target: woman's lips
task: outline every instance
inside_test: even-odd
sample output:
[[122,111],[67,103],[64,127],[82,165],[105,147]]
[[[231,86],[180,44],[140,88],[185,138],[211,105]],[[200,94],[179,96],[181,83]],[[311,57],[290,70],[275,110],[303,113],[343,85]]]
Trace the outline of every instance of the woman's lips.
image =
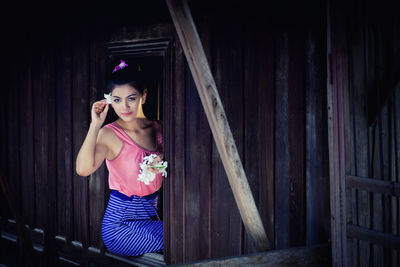
[[129,116],[133,113],[131,112],[127,112],[129,113],[122,113],[123,116]]

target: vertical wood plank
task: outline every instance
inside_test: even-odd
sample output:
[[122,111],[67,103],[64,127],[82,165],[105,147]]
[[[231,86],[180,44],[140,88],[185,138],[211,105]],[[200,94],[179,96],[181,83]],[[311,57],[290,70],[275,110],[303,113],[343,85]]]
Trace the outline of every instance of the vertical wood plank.
[[[355,145],[356,141],[355,136],[356,131],[355,126],[355,114],[354,110],[355,106],[354,102],[354,88],[353,84],[354,82],[353,75],[352,46],[350,46],[349,53],[350,60],[349,61],[349,90],[346,90],[345,95],[345,104],[344,108],[345,118],[345,125],[347,125],[345,132],[346,151],[345,152],[346,157],[345,168],[345,173],[356,173],[356,163],[357,157]],[[358,224],[358,190],[350,188],[352,189],[346,189],[346,203],[347,207],[346,212],[347,223],[352,223],[356,225]],[[359,240],[347,238],[348,254],[348,259],[349,265],[358,266],[359,256]]]
[[172,103],[174,108],[173,112],[174,116],[173,127],[174,131],[173,135],[173,154],[171,158],[172,164],[171,168],[173,177],[169,180],[171,188],[171,218],[171,230],[170,235],[171,241],[171,263],[182,263],[186,257],[185,254],[186,239],[185,216],[185,189],[186,171],[184,166],[186,166],[185,157],[185,146],[186,142],[185,137],[185,106],[186,90],[184,82],[185,72],[184,57],[182,49],[177,36],[175,36],[174,45],[176,48],[175,53],[174,72],[174,79],[173,94],[174,102]]
[[185,195],[186,203],[185,207],[186,239],[188,240],[185,255],[185,261],[188,262],[208,258],[208,248],[210,240],[208,240],[209,232],[209,216],[211,200],[210,194],[211,168],[210,170],[211,147],[210,130],[208,124],[197,90],[189,69],[186,65],[186,79],[185,83],[186,91],[186,138],[185,136],[186,144],[185,152],[186,181]]
[[289,168],[289,212],[290,246],[299,246],[305,243],[305,215],[306,210],[305,203],[305,161],[305,150],[304,146],[305,142],[305,137],[304,84],[304,64],[305,66],[304,58],[305,44],[304,33],[300,26],[296,26],[291,31],[289,37],[289,67],[288,72],[289,78],[288,85],[289,89],[288,100],[288,143],[290,159]]
[[56,73],[56,89],[57,93],[56,98],[57,103],[56,107],[57,111],[57,211],[58,225],[57,234],[65,236],[69,241],[73,239],[74,230],[73,211],[73,174],[75,171],[73,168],[73,160],[72,119],[73,110],[72,103],[72,52],[71,33],[66,33],[63,37],[59,39],[56,45],[55,63]]
[[315,24],[309,26],[306,43],[306,62],[305,73],[306,97],[305,101],[306,117],[305,147],[306,159],[306,203],[307,207],[306,216],[306,245],[314,245],[326,242],[329,235],[329,198],[328,169],[326,120],[327,116],[326,111],[326,91],[321,88],[325,88],[326,70],[323,66],[326,66],[326,60],[324,56],[326,52],[325,48],[321,45],[321,41],[327,37],[324,32],[325,26],[321,19],[314,19]]
[[[7,130],[7,122],[8,124],[7,116],[0,118],[0,134],[1,140],[3,140],[0,144],[0,155],[1,159],[0,163],[1,171],[5,174],[7,174],[8,168],[7,145],[8,141]],[[0,205],[0,217],[1,215],[0,224],[2,224],[9,216],[9,211],[7,205]],[[0,69],[6,76],[8,73],[6,63],[9,59],[6,54],[5,60],[0,62]],[[7,105],[8,101],[5,101],[4,105],[0,105],[0,110],[1,114],[7,114]],[[1,203],[7,203],[5,196],[1,193],[0,198]],[[5,96],[7,100],[9,96],[9,90],[5,90]],[[3,86],[7,87],[9,86],[6,80]]]
[[57,159],[56,140],[57,136],[56,107],[56,90],[55,85],[54,42],[50,39],[47,44],[49,46],[47,54],[46,63],[47,67],[46,71],[46,88],[47,96],[46,100],[48,104],[47,104],[48,122],[47,120],[48,130],[47,128],[48,134],[47,138],[48,148],[47,155],[45,155],[47,161],[47,178],[46,182],[48,189],[46,205],[47,212],[45,236],[46,248],[46,253],[47,263],[50,265],[55,265],[57,256],[56,252],[55,239],[54,240],[57,228],[57,186],[56,188],[57,180]]
[[[104,208],[106,200],[104,194],[105,186],[104,180],[109,178],[104,176],[105,172],[105,163],[103,163],[98,170],[89,177],[89,194],[88,198],[89,202],[89,223],[90,227],[89,231],[90,242],[90,246],[100,248],[104,245],[101,236],[101,227],[103,216],[105,211]],[[98,101],[104,98],[103,94],[106,92],[106,88],[105,79],[106,75],[105,70],[105,41],[102,32],[96,30],[90,34],[90,57],[89,61],[90,67],[89,75],[90,79],[89,85],[90,91],[89,95],[90,99],[90,106],[96,101]]]
[[47,186],[48,176],[48,118],[47,105],[43,104],[44,100],[48,98],[47,85],[47,74],[48,70],[46,49],[43,47],[37,49],[34,66],[34,86],[33,90],[34,94],[34,140],[35,148],[34,146],[35,170],[35,181],[36,223],[35,227],[45,230],[47,218],[48,184]]
[[[389,27],[386,25],[382,25],[381,21],[377,26],[378,35],[377,33],[376,54],[376,86],[378,93],[378,98],[382,103],[381,98],[386,99],[385,93],[390,89],[387,88],[386,81],[390,78],[386,75],[387,69],[391,69],[390,56],[389,51],[390,53],[389,43],[387,39],[386,30],[384,27]],[[378,119],[379,127],[380,161],[380,175],[378,179],[386,180],[390,180],[389,172],[390,148],[391,145],[390,140],[390,110],[389,101],[385,101],[384,105],[381,109]],[[390,197],[386,195],[380,195],[381,204],[381,208],[376,215],[377,215],[382,224],[382,231],[388,233],[390,228],[390,220],[391,216],[390,209]],[[386,266],[390,266],[390,250],[384,247],[383,252],[383,264]],[[374,219],[376,218],[374,213]]]
[[19,114],[20,116],[20,130],[22,134],[20,136],[20,147],[21,153],[20,157],[21,167],[21,177],[24,181],[21,185],[21,191],[22,211],[24,222],[30,226],[35,225],[35,190],[34,161],[35,163],[34,154],[34,121],[32,75],[32,65],[30,53],[30,50],[27,51],[22,60],[23,68],[21,71],[22,75],[21,80],[22,85],[21,92],[24,96],[21,100],[21,102],[24,107],[24,112]]
[[275,216],[275,172],[274,168],[275,164],[275,153],[274,149],[275,141],[275,137],[274,112],[276,108],[275,99],[274,71],[275,65],[275,54],[274,43],[275,33],[272,29],[272,27],[268,27],[265,33],[265,38],[262,43],[262,51],[258,54],[260,62],[259,75],[259,104],[260,144],[260,164],[259,187],[259,209],[262,220],[271,243],[271,249],[275,248]]
[[[187,184],[185,194],[187,203],[185,208],[187,240],[191,240],[187,244],[185,253],[186,257],[185,262],[211,258],[211,207],[212,203],[211,190],[211,143],[212,139],[211,132],[197,89],[189,68],[185,63],[185,68],[186,106],[186,166]],[[198,21],[199,29],[199,34],[206,54],[210,63],[211,38],[209,17],[199,14]]]
[[[225,109],[227,119],[232,130],[232,134],[235,141],[239,155],[243,160],[243,102],[242,55],[241,30],[240,26],[236,20],[232,18],[232,24],[215,24],[215,30],[212,41],[213,45],[214,57],[213,74],[215,78],[215,82]],[[241,219],[232,191],[222,163],[215,141],[213,141],[212,156],[212,218],[211,222],[212,226],[212,257],[221,257],[233,255],[240,255],[242,252],[242,231],[243,231]]]
[[[353,102],[352,111],[354,112],[353,116],[354,138],[353,142],[354,150],[354,162],[355,166],[354,170],[357,175],[365,177],[369,176],[368,147],[368,120],[367,99],[365,95],[366,91],[365,66],[364,36],[363,18],[363,10],[359,5],[355,5],[354,10],[355,16],[353,26],[354,28],[349,31],[353,33],[350,35],[351,44],[349,55],[351,61],[349,69],[350,73],[350,82]],[[354,223],[366,227],[370,227],[370,193],[363,191],[356,191],[354,196],[356,202],[355,213],[357,217]],[[364,241],[358,241],[358,249],[361,265],[368,264],[370,255],[370,244]]]
[[83,246],[87,247],[89,239],[88,233],[89,227],[89,223],[88,216],[89,212],[88,205],[88,178],[78,176],[75,171],[76,157],[83,142],[89,126],[89,93],[89,67],[88,62],[89,58],[88,35],[88,29],[84,27],[78,30],[76,39],[74,37],[73,49],[72,68],[73,72],[72,81],[72,94],[73,148],[73,171],[73,200],[74,234],[74,240],[82,242]]
[[[163,107],[163,113],[165,114],[163,123],[164,153],[164,158],[170,163],[169,172],[169,177],[173,176],[172,162],[168,160],[173,159],[173,131],[174,127],[173,116],[174,101],[173,92],[173,74],[172,70],[174,65],[173,59],[175,54],[171,46],[167,50],[164,59],[164,78],[163,82],[164,86],[163,103],[165,103]],[[171,233],[172,223],[171,225],[172,217],[172,211],[171,207],[173,194],[172,193],[171,179],[164,179],[163,186],[163,211],[164,233],[164,259],[167,264],[171,264],[171,253],[172,241]]]
[[[250,187],[255,197],[255,201],[268,236],[273,240],[274,233],[273,226],[273,160],[265,160],[269,156],[273,157],[273,146],[270,148],[268,141],[273,142],[270,137],[273,136],[273,120],[271,120],[273,113],[273,55],[271,38],[263,30],[267,23],[259,22],[262,26],[257,26],[253,21],[249,23],[244,23],[245,27],[244,34],[244,61],[243,63],[244,77],[244,167]],[[251,238],[246,231],[244,237],[243,253],[246,254],[257,252],[252,243]],[[272,184],[266,184],[271,181],[272,177]]]
[[[378,42],[379,34],[377,31],[376,24],[371,17],[371,13],[368,13],[369,19],[368,31],[369,35],[368,50],[368,82],[372,89],[372,98],[370,102],[374,107],[373,128],[374,134],[373,138],[374,150],[372,154],[373,170],[373,177],[377,179],[382,179],[383,174],[383,153],[384,153],[382,145],[382,117],[380,101],[381,101],[379,78],[378,68],[379,60],[378,50],[379,46]],[[383,231],[383,198],[382,194],[373,193],[371,202],[372,208],[372,220],[371,225],[374,230]],[[372,262],[371,260],[372,266],[383,266],[384,262],[384,250],[382,246],[373,244]],[[365,262],[362,256],[360,252],[360,262]]]
[[[11,71],[8,77],[9,83],[6,90],[9,90],[8,100],[12,104],[8,105],[6,116],[8,123],[7,127],[8,135],[7,143],[8,171],[6,177],[5,175],[8,185],[8,189],[14,197],[13,201],[18,212],[20,211],[21,204],[20,185],[20,159],[19,161],[20,153],[19,155],[20,149],[19,139],[20,134],[19,127],[19,113],[22,111],[16,103],[22,96],[20,94],[21,86],[20,77],[20,73],[16,65],[10,66]],[[17,219],[12,217],[9,219]]]
[[330,187],[331,230],[332,248],[332,266],[346,266],[351,264],[346,261],[348,260],[347,253],[346,204],[345,199],[346,195],[344,178],[345,174],[345,145],[343,124],[344,122],[344,113],[343,106],[345,102],[344,94],[348,89],[348,53],[346,32],[347,28],[345,21],[346,17],[343,11],[344,1],[328,1],[327,6],[328,23],[327,28],[327,55],[328,59],[327,66],[328,70],[327,81],[328,132],[329,148],[329,165]]
[[277,249],[288,248],[290,244],[289,233],[289,167],[290,157],[288,145],[289,136],[288,135],[288,96],[289,92],[288,83],[289,64],[288,43],[288,35],[287,31],[282,31],[277,34],[275,46],[276,55],[275,60],[275,112],[274,110],[275,118],[275,177],[280,177],[275,179],[275,192],[279,192],[279,194],[275,194],[275,248]]
[[[399,150],[400,146],[399,142],[400,138],[400,126],[399,121],[400,117],[398,105],[400,104],[399,94],[400,88],[399,86],[394,89],[392,94],[393,100],[393,124],[392,128],[394,141],[392,147],[394,156],[392,160],[394,162],[392,166],[393,173],[395,172],[392,176],[392,181],[399,182],[399,164],[400,166],[399,157]],[[393,26],[391,35],[392,37],[392,49],[393,63],[392,74],[393,80],[397,78],[400,71],[400,50],[400,20],[396,15],[393,19]],[[400,235],[400,198],[392,199],[393,203],[392,210],[392,233],[396,235]],[[400,252],[396,251],[393,251],[392,256],[392,266],[396,266],[400,265]]]

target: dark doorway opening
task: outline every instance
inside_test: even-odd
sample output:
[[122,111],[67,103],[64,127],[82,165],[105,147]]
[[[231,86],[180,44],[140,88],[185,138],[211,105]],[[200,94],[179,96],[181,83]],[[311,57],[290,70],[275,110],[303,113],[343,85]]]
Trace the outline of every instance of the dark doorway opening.
[[[169,70],[170,64],[169,60],[170,54],[170,39],[151,39],[147,40],[143,40],[124,42],[115,42],[107,44],[107,56],[106,69],[111,73],[115,66],[119,64],[120,60],[124,60],[130,67],[139,68],[143,75],[147,89],[147,97],[146,102],[143,106],[143,111],[146,117],[151,120],[155,120],[164,121],[164,102],[165,93],[169,87]],[[164,210],[164,200],[165,180],[159,192],[158,205],[158,213],[159,217],[164,223],[164,234],[166,225],[164,219],[168,217],[162,215],[168,210]],[[114,121],[119,117],[112,111],[108,115],[105,123],[109,123]],[[163,122],[163,129],[164,141],[166,132],[165,125]],[[164,247],[164,262],[165,260],[165,245]],[[164,156],[165,154],[165,143],[164,145]]]

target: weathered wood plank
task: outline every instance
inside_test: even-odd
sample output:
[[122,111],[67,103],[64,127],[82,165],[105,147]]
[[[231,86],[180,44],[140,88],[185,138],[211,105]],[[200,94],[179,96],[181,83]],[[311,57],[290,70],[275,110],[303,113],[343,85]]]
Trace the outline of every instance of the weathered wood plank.
[[[233,128],[232,133],[233,137],[236,142],[237,151],[242,159],[243,143],[243,96],[242,61],[241,30],[233,18],[233,23],[236,27],[225,23],[221,23],[214,26],[213,43],[214,58],[212,67],[214,71],[213,73],[216,85],[219,89],[221,104],[224,103],[224,107],[229,125]],[[229,180],[225,178],[226,174],[224,169],[223,156],[219,153],[217,141],[214,141],[212,148],[212,197],[213,201],[212,210],[212,246],[218,249],[212,251],[212,258],[234,255],[238,255],[242,253],[242,238],[243,232],[242,223],[235,202],[234,196],[229,189]]]
[[[395,175],[392,175],[392,181],[400,182],[399,173],[399,150],[400,146],[399,142],[400,136],[400,127],[399,122],[400,116],[398,106],[400,102],[399,98],[400,82],[398,82],[397,85],[393,91],[393,117],[394,123],[393,127],[395,140],[394,143],[395,163],[393,167],[396,172]],[[393,22],[392,35],[392,54],[393,58],[392,73],[392,78],[397,79],[400,72],[400,52],[400,19],[398,16],[392,15]],[[393,220],[392,226],[393,230],[392,233],[400,236],[400,198],[396,198],[396,200],[393,200],[392,215]],[[392,254],[392,265],[396,266],[400,265],[400,252],[395,250]]]
[[[263,77],[266,73],[265,64],[268,60],[273,61],[265,56],[269,52],[265,52],[266,38],[265,34],[257,35],[260,29],[253,29],[252,25],[245,24],[243,32],[243,67],[244,79],[243,83],[244,85],[243,90],[244,134],[243,161],[249,184],[254,196],[257,207],[259,209],[261,218],[263,219],[261,210],[260,199],[260,184],[265,176],[261,176],[261,168],[262,162],[260,159],[264,151],[262,146],[260,146],[260,141],[262,133],[261,128],[260,117],[262,117],[261,107],[266,105],[260,100],[260,96],[265,88],[260,89]],[[247,232],[244,234],[243,247],[243,254],[254,253],[255,249]],[[265,231],[268,231],[267,226]]]
[[58,225],[57,234],[65,236],[69,241],[73,239],[74,224],[73,221],[73,173],[75,172],[73,168],[72,142],[72,116],[73,112],[72,107],[72,83],[71,79],[72,75],[72,47],[70,34],[66,34],[63,38],[59,39],[56,45],[55,64],[56,85],[57,97],[56,95],[57,123],[57,211]]
[[210,257],[209,250],[211,240],[207,238],[210,234],[210,212],[212,204],[211,201],[211,170],[210,166],[211,152],[211,134],[206,117],[201,107],[201,102],[197,92],[196,87],[188,69],[186,69],[186,105],[186,124],[188,127],[186,131],[186,155],[185,164],[187,180],[185,193],[187,204],[185,207],[185,211],[187,240],[191,240],[187,244],[185,253],[186,257],[185,261],[194,261]]
[[[400,81],[393,91],[392,95],[393,103],[393,127],[392,125],[394,139],[392,147],[394,156],[393,161],[392,169],[394,173],[391,177],[392,177],[392,181],[400,182],[399,174],[400,162],[400,142],[399,144],[400,136],[400,115],[399,113],[400,109],[398,108],[400,103]],[[394,59],[400,59],[400,21],[398,18],[396,24],[395,22],[392,32],[392,42],[393,46],[392,51]],[[392,217],[393,221],[392,224],[393,234],[400,236],[400,198],[396,198],[393,202],[392,211]],[[392,266],[396,266],[400,265],[400,252],[395,250],[392,254]],[[400,68],[400,60],[393,60],[393,69],[392,76],[397,78]]]
[[21,192],[22,212],[25,223],[31,226],[35,226],[35,191],[34,158],[34,128],[33,102],[32,73],[31,57],[27,51],[23,60],[22,58],[22,65],[23,67],[21,71],[22,75],[21,80],[21,94],[25,96],[21,98],[21,102],[24,107],[24,112],[20,112],[20,130],[22,134],[20,136],[20,148],[21,152],[20,157],[21,176],[24,182],[21,185]]
[[238,257],[230,257],[186,264],[183,266],[196,266],[209,267],[230,266],[234,267],[247,266],[298,266],[324,266],[331,265],[329,249],[327,246],[316,246],[314,247],[299,247],[287,249],[271,251],[245,255]]
[[[378,244],[386,248],[390,248],[398,250],[400,250],[400,238],[397,236],[390,234],[384,233],[380,231],[372,230],[368,228],[358,226],[350,224],[348,224],[347,228],[349,237],[367,241],[371,243]],[[380,257],[379,261],[383,261],[385,259],[381,258]]]
[[364,190],[370,192],[385,194],[387,195],[400,196],[400,183],[392,181],[387,181],[378,179],[363,177],[347,175],[346,178],[346,186],[348,187],[355,188],[359,190]]
[[73,171],[73,201],[74,239],[82,243],[84,247],[88,247],[89,235],[89,221],[88,217],[89,213],[88,184],[88,179],[78,176],[75,171],[75,159],[84,140],[86,132],[89,126],[89,93],[89,79],[88,75],[89,67],[88,63],[89,57],[89,48],[87,32],[84,27],[78,31],[78,38],[74,38],[72,56],[72,121],[74,122],[72,126],[73,154]]
[[[103,216],[105,211],[104,207],[106,203],[104,192],[106,191],[104,180],[109,178],[105,176],[105,164],[103,163],[98,170],[89,177],[89,194],[88,198],[89,202],[89,208],[90,214],[88,219],[90,226],[89,231],[90,245],[91,247],[102,248],[103,244],[101,236],[101,227]],[[105,37],[102,32],[96,30],[90,34],[90,44],[89,75],[90,79],[89,84],[89,99],[90,107],[93,102],[98,101],[104,98],[103,94],[106,90],[106,86],[104,77],[106,77],[105,68],[106,70],[105,61]]]
[[186,95],[186,91],[184,82],[185,68],[184,56],[182,48],[177,37],[174,44],[175,48],[174,71],[173,100],[172,105],[174,109],[172,113],[174,116],[172,127],[174,131],[172,135],[174,137],[172,147],[173,147],[171,161],[173,162],[171,167],[173,179],[169,180],[171,188],[170,195],[171,202],[170,211],[170,224],[171,222],[170,241],[171,263],[179,263],[184,262],[185,258],[186,235],[185,222],[185,186],[186,174],[184,166],[186,165],[185,158],[185,149],[186,145],[185,134],[185,111],[184,111]]
[[258,250],[264,250],[269,247],[269,243],[248,184],[233,137],[228,124],[225,113],[214,82],[200,41],[188,7],[186,1],[167,1],[173,20],[182,44],[198,90],[201,99],[206,112],[209,123],[219,151],[229,180],[243,220],[247,230],[250,232]]
[[[186,123],[187,127],[186,140],[187,144],[186,155],[186,175],[191,178],[187,180],[186,193],[186,201],[191,204],[185,206],[187,238],[190,242],[186,248],[186,261],[192,261],[209,258],[211,257],[212,238],[211,213],[213,204],[212,199],[212,180],[211,169],[212,147],[211,142],[212,138],[210,128],[199,97],[193,78],[187,65],[185,65],[186,102]],[[211,50],[211,35],[208,30],[211,24],[208,17],[199,14],[200,25],[199,31],[206,53]]]
[[[171,234],[172,223],[171,225],[172,217],[172,195],[173,197],[171,179],[165,179],[163,183],[163,211],[164,233],[164,258],[167,264],[171,263],[171,241],[172,239]],[[168,161],[173,158],[173,153],[174,119],[173,113],[175,106],[173,105],[169,105],[165,104],[163,107],[164,118],[163,123],[164,151],[164,158]],[[164,86],[163,103],[174,103],[173,84],[174,76],[172,71],[174,64],[173,58],[175,54],[173,49],[169,45],[164,58],[164,78],[163,82]],[[173,173],[172,162],[170,162],[169,173],[169,177],[171,177],[171,173]]]
[[328,178],[327,138],[326,117],[327,119],[325,91],[320,89],[325,87],[326,69],[322,66],[326,66],[325,49],[320,43],[326,37],[324,32],[325,28],[321,25],[320,20],[314,20],[307,33],[306,40],[306,55],[305,80],[306,90],[305,109],[306,115],[305,146],[306,190],[306,203],[307,207],[306,214],[306,245],[316,245],[325,242],[329,235],[329,189]]
[[48,102],[47,107],[48,119],[47,123],[48,127],[47,131],[48,133],[48,149],[46,157],[47,162],[47,178],[46,183],[48,188],[46,205],[47,213],[45,232],[46,255],[47,265],[55,265],[56,259],[56,250],[54,244],[54,236],[56,235],[57,227],[57,206],[55,203],[57,200],[57,169],[56,171],[57,163],[57,155],[56,140],[57,136],[56,109],[56,98],[55,75],[54,53],[55,55],[54,44],[50,39],[47,44],[49,46],[47,54],[46,65],[47,65],[46,74],[46,84],[47,100]]
[[329,147],[330,202],[331,212],[332,263],[333,266],[348,266],[347,250],[346,218],[345,183],[344,185],[345,165],[344,160],[345,144],[343,127],[344,117],[343,111],[344,101],[344,93],[347,89],[348,80],[347,51],[347,45],[345,17],[342,11],[343,2],[329,1],[327,11],[328,16],[327,35],[327,50],[328,60],[327,65],[328,69],[327,82],[328,133]]
[[48,187],[47,183],[48,179],[48,114],[47,105],[43,104],[44,99],[47,99],[48,89],[47,85],[48,81],[47,71],[49,71],[47,63],[47,58],[48,54],[45,48],[37,48],[36,54],[37,53],[33,71],[34,112],[34,137],[35,181],[35,196],[36,218],[36,222],[35,227],[45,230],[47,217],[47,201],[51,201],[47,198],[48,194]]
[[[7,143],[8,139],[8,132],[7,127],[8,121],[3,118],[0,121],[0,137],[3,142],[0,142],[0,155],[1,159],[0,164],[0,170],[5,174],[7,173],[8,169]],[[8,207],[5,205],[0,205],[0,215],[1,217],[0,222],[0,226],[3,221],[10,217]],[[2,73],[8,74],[8,69],[6,65],[6,60],[0,62],[0,66]],[[0,110],[1,114],[7,114],[7,108],[9,101],[5,101],[4,105],[0,105]],[[5,195],[1,194],[0,199],[1,203],[6,203]],[[8,98],[9,90],[6,90],[5,97]],[[8,86],[7,80],[4,86]]]
[[[369,172],[369,148],[368,144],[369,140],[368,131],[368,116],[366,92],[366,88],[365,55],[364,39],[363,16],[363,9],[356,5],[354,7],[355,18],[352,27],[349,31],[354,33],[349,37],[351,44],[349,48],[349,56],[350,60],[349,67],[349,72],[351,99],[350,114],[352,114],[352,125],[354,128],[352,134],[354,139],[352,143],[354,160],[354,174],[361,176],[368,176]],[[369,228],[371,218],[370,209],[370,197],[368,192],[358,191],[353,192],[355,209],[352,214],[356,216],[355,223]],[[370,253],[370,249],[369,245],[363,241],[359,241],[357,247],[360,259],[359,260],[361,265],[366,265],[369,261]]]
[[259,130],[260,140],[260,154],[259,158],[260,162],[259,191],[259,207],[260,215],[263,221],[267,234],[271,242],[271,248],[275,248],[275,225],[275,175],[274,166],[275,162],[274,139],[275,132],[274,121],[275,114],[274,113],[275,108],[274,89],[274,60],[275,54],[274,43],[275,33],[271,26],[265,34],[266,35],[262,42],[263,50],[257,53],[260,61],[259,76],[259,112],[260,126]]
[[12,104],[8,105],[7,111],[5,115],[8,121],[7,126],[8,136],[6,144],[7,144],[7,149],[6,153],[8,158],[8,171],[5,177],[7,178],[8,188],[14,196],[15,208],[19,211],[22,204],[21,202],[20,185],[21,187],[20,178],[20,162],[19,158],[20,154],[20,145],[19,141],[21,133],[19,127],[19,113],[22,112],[18,105],[13,102],[22,98],[20,94],[21,86],[20,77],[21,74],[18,70],[16,65],[8,67],[10,68],[10,73],[8,77],[9,83],[6,90],[8,90],[8,99]]
[[304,71],[305,59],[304,57],[305,47],[304,31],[301,29],[295,29],[291,28],[289,33],[288,46],[289,57],[288,72],[288,111],[288,136],[289,168],[288,172],[289,178],[288,184],[289,188],[287,189],[289,201],[289,242],[290,247],[299,246],[305,244],[306,226],[306,209],[305,205],[306,191],[303,189],[306,188],[305,173],[305,126],[304,97],[305,90]]
[[276,53],[275,60],[275,118],[275,176],[280,178],[275,180],[275,192],[280,192],[279,194],[275,194],[275,248],[278,249],[286,248],[290,247],[289,230],[289,167],[290,157],[288,147],[288,97],[289,92],[288,83],[289,64],[288,45],[288,33],[286,31],[278,34],[276,38],[275,49]]

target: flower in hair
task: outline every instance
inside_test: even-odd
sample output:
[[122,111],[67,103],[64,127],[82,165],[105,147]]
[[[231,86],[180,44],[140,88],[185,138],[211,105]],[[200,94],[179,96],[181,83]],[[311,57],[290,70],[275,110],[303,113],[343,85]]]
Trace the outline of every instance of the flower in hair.
[[129,65],[124,62],[126,61],[120,60],[121,62],[119,65],[115,66],[115,67],[112,73],[116,72],[118,70],[123,69]]
[[111,104],[112,103],[111,98],[112,100],[111,93],[107,94],[104,94],[104,98],[106,99],[106,103],[109,104]]

